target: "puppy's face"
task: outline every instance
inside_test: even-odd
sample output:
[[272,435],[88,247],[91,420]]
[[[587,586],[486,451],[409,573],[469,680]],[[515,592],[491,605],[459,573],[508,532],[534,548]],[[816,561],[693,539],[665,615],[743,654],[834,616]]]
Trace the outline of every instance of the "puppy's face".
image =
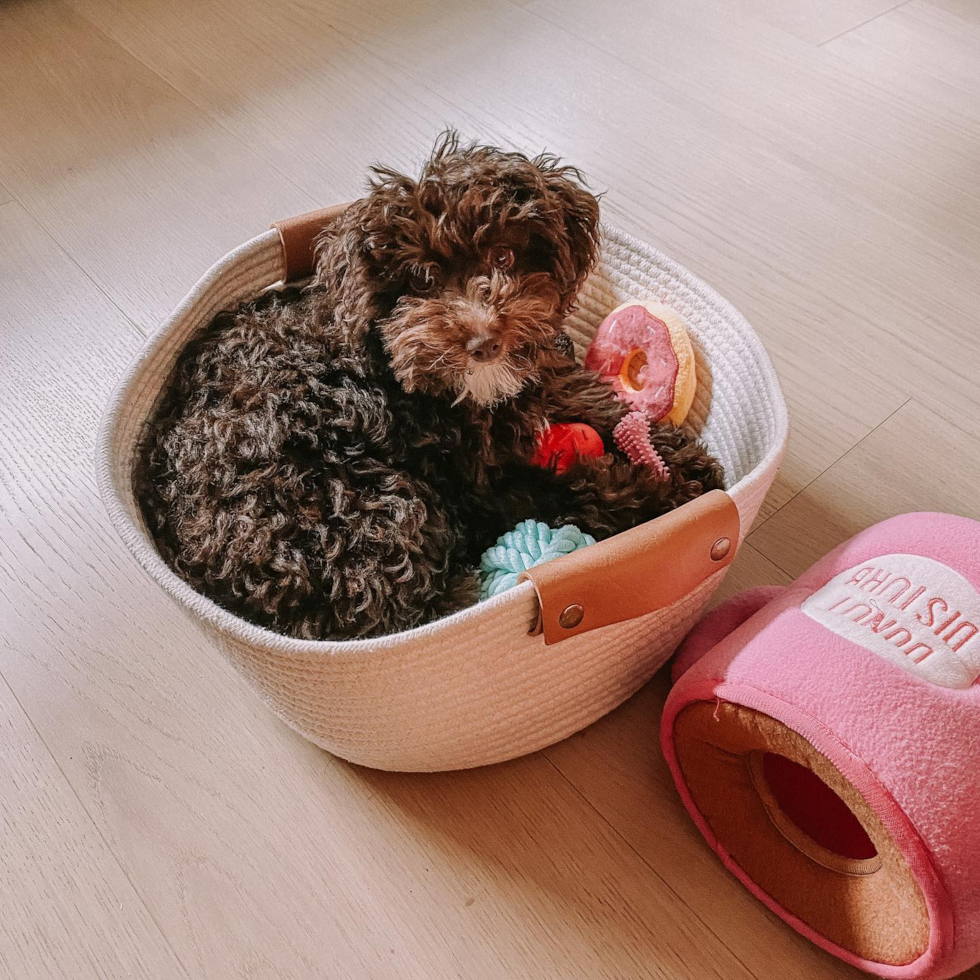
[[395,375],[405,390],[450,396],[488,406],[517,394],[544,363],[555,360],[555,338],[595,258],[598,230],[598,201],[578,184],[578,173],[549,157],[529,158],[487,147],[460,147],[452,136],[438,145],[418,180],[381,169],[360,217],[361,245],[368,281],[376,292],[377,323]]

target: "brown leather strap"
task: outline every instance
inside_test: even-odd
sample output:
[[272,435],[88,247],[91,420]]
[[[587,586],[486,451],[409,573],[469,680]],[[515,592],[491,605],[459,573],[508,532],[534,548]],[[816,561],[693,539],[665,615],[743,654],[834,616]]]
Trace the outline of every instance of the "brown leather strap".
[[598,543],[522,573],[521,580],[532,580],[538,595],[539,613],[533,632],[543,632],[546,645],[595,629],[634,618],[671,605],[733,560],[738,547],[740,523],[737,507],[725,492],[716,489],[663,516]]
[[353,202],[349,202],[309,212],[275,222],[270,226],[277,229],[282,243],[284,262],[283,281],[287,282],[305,279],[313,274],[315,267],[314,243],[317,236]]

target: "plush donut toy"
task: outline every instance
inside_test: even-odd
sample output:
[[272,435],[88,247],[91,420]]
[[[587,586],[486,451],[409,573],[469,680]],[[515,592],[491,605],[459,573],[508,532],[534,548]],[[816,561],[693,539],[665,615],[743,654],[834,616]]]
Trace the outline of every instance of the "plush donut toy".
[[613,310],[602,322],[587,352],[585,366],[598,372],[611,383],[618,397],[635,410],[644,412],[655,422],[665,420],[680,425],[690,412],[696,388],[695,357],[687,330],[679,315],[668,307],[652,302],[630,301]]

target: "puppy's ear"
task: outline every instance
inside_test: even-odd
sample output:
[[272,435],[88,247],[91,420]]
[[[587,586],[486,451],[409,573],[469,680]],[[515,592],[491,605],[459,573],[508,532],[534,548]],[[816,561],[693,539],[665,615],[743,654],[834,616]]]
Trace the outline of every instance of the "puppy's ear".
[[324,289],[335,297],[334,315],[337,324],[345,333],[351,346],[360,346],[373,322],[382,315],[382,299],[368,249],[369,237],[364,233],[369,211],[369,199],[363,199],[352,204],[335,223],[327,229],[316,243],[317,264],[315,285]]
[[580,172],[574,167],[562,165],[557,157],[545,153],[533,161],[543,174],[547,191],[559,201],[562,215],[565,242],[558,249],[558,273],[562,283],[564,312],[571,308],[578,292],[592,268],[596,259],[599,245],[599,206],[597,197],[583,187],[584,180]]

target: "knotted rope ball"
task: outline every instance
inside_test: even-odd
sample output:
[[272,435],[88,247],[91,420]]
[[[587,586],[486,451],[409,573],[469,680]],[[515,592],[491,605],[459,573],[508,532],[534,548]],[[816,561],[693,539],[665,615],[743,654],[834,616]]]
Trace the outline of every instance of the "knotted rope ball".
[[516,586],[519,574],[528,569],[595,543],[594,538],[573,525],[568,525],[555,529],[543,523],[529,519],[522,522],[513,530],[499,537],[497,543],[483,554],[480,565],[481,585],[481,599],[487,599]]

